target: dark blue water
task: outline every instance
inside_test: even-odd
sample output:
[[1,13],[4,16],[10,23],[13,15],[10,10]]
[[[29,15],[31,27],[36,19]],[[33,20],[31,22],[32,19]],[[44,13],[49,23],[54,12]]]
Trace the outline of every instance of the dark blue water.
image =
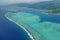
[[0,10],[0,40],[30,40],[28,39],[32,40],[30,38],[24,30],[14,23],[10,21],[6,18],[5,18],[4,14],[5,16],[6,12],[5,10]]

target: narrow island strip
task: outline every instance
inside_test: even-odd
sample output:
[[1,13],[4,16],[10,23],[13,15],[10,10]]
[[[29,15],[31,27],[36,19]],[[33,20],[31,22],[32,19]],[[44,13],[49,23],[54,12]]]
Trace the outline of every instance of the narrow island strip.
[[[25,23],[27,21],[23,22],[22,18],[24,15],[26,16],[25,18],[23,18],[24,20],[27,16],[30,17],[30,16],[33,16],[31,17],[32,19],[31,19],[33,23],[33,25],[35,21],[39,21],[34,18],[38,18],[38,16],[34,16],[33,14],[29,14],[29,13],[23,13],[23,12],[19,12],[19,13],[8,13],[5,16],[7,19],[17,24],[18,25],[23,29],[24,29],[30,37],[33,40],[42,40],[46,38],[43,38],[43,36],[42,35],[40,35],[40,33],[37,31],[35,29],[28,25],[29,23],[27,24]],[[21,19],[18,19],[18,20],[15,19],[13,18],[13,15],[18,14],[18,17],[20,15],[21,16]],[[27,22],[29,22],[30,19]],[[17,17],[14,17],[17,18]],[[22,15],[23,14],[23,16]],[[18,20],[20,20],[18,21]],[[26,14],[26,15],[25,14]],[[32,23],[31,24],[32,24]]]

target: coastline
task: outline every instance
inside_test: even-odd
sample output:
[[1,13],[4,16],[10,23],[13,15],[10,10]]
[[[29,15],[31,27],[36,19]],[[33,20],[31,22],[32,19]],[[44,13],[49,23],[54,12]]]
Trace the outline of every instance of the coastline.
[[8,14],[5,14],[5,17],[9,20],[15,23],[25,31],[32,40],[35,40],[33,36],[32,36],[28,30],[21,25],[10,19],[6,16]]

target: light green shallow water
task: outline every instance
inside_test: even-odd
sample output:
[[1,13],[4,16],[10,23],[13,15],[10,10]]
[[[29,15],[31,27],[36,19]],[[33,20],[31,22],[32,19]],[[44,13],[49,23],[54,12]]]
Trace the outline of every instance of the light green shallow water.
[[36,40],[60,40],[60,31],[59,27],[60,29],[60,24],[56,23],[48,22],[40,22],[40,16],[28,13],[18,12],[19,13],[14,13],[6,14],[7,17],[17,23],[21,25],[27,29],[34,38]]

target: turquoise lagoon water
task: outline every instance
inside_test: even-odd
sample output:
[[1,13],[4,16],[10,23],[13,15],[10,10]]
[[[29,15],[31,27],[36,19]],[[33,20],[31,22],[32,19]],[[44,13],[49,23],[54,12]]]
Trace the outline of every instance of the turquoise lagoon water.
[[[47,15],[44,15],[45,17],[44,17],[40,14],[40,15],[31,14],[31,13],[24,13],[25,12],[11,13],[11,14],[8,14],[6,15],[10,19],[17,23],[23,25],[31,33],[31,35],[33,35],[33,37],[35,38],[35,40],[60,40],[60,23],[59,23],[60,21],[56,19],[56,20],[55,20],[56,17],[54,17],[55,15],[52,16],[52,15],[49,16],[49,15],[47,16]],[[44,19],[44,21],[42,21]],[[45,17],[47,17],[45,18]],[[41,16],[40,15],[41,15]],[[58,16],[57,17],[58,17]],[[53,19],[54,18],[54,19]],[[59,18],[58,18],[59,19]],[[59,22],[58,21],[59,21]],[[40,36],[39,36],[40,35]]]

